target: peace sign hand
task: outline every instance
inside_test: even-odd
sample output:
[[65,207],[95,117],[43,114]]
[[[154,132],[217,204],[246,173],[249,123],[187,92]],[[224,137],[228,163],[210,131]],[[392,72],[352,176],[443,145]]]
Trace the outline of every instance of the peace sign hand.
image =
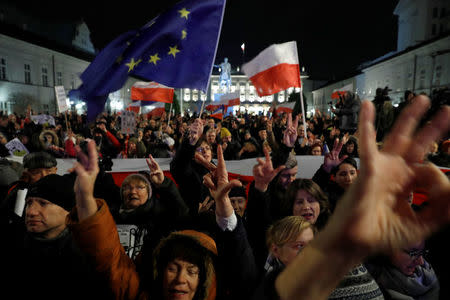
[[253,174],[255,181],[255,188],[263,192],[267,190],[268,186],[273,179],[279,172],[285,168],[284,164],[273,170],[273,167],[269,152],[267,148],[264,148],[265,160],[264,162],[261,158],[257,158],[257,164],[253,168]]
[[203,177],[203,184],[209,189],[210,193],[215,200],[216,206],[216,214],[217,216],[226,218],[231,216],[235,212],[228,196],[229,191],[234,187],[242,185],[240,181],[236,180],[229,182],[228,178],[228,174],[223,156],[222,146],[218,145],[217,148],[217,157],[218,163],[216,169],[212,171]]
[[338,165],[349,156],[345,155],[341,156],[343,157],[339,157],[339,155],[343,146],[343,141],[338,139],[335,139],[332,151],[327,154],[325,154],[324,161],[323,169],[328,173],[330,173],[333,168],[334,167]]
[[94,140],[88,140],[87,148],[88,152],[88,156],[84,153],[79,146],[76,146],[77,155],[79,159],[79,162],[75,162],[72,168],[67,172],[76,172],[77,176],[74,185],[74,190],[76,198],[78,216],[80,221],[96,213],[97,211],[97,205],[94,196],[94,187],[97,176],[99,172],[98,159],[98,155],[95,142]]
[[147,164],[150,170],[150,181],[157,186],[159,186],[163,183],[165,176],[164,178],[164,174],[159,165],[154,158],[153,158],[151,154],[150,154],[148,159],[146,159]]
[[297,128],[298,130],[298,123],[299,115],[297,115],[295,119],[294,124],[292,122],[292,115],[290,112],[288,115],[286,128],[284,132],[283,138],[283,142],[286,146],[291,148],[294,147],[296,139],[297,139],[298,133]]

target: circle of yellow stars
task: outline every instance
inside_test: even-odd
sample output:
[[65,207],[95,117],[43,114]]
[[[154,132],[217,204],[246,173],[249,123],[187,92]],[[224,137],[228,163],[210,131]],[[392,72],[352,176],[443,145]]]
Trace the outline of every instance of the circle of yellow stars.
[[[133,57],[129,62],[125,64],[128,68],[128,73],[134,70],[142,61],[142,59],[138,59],[136,62]],[[156,66],[158,62],[158,61],[162,59],[159,57],[159,53],[155,53],[149,57],[148,63],[152,64]],[[177,53],[178,53],[182,50],[179,50],[177,45],[172,45],[174,46],[169,46],[169,52],[166,54],[174,56],[172,58],[176,58]],[[190,12],[185,8],[180,9],[182,10],[178,10],[179,15],[180,13],[180,18],[184,18],[188,20]],[[187,31],[188,30],[184,29],[181,32],[181,39],[183,40],[187,38]],[[120,63],[122,58],[120,57],[118,60],[119,64]]]

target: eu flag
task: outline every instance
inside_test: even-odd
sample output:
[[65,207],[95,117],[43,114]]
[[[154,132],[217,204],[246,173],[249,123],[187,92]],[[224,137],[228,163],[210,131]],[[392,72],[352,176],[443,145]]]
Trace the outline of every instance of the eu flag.
[[92,121],[103,109],[109,93],[116,91],[124,85],[129,75],[134,75],[141,78],[158,82],[173,88],[184,88],[197,89],[206,92],[215,58],[222,22],[226,0],[186,0],[180,2],[148,23],[140,29],[124,33],[109,44],[101,51],[81,75],[82,84],[78,89],[70,91],[69,97],[75,96],[85,101],[88,109],[88,120]]

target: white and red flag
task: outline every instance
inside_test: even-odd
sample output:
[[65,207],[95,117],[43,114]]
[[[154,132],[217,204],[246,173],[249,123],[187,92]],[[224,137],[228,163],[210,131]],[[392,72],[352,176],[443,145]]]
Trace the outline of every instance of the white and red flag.
[[334,89],[332,94],[331,97],[333,99],[339,99],[339,96],[343,96],[347,91],[353,91],[353,84],[351,83],[349,84],[344,86],[338,89]]
[[295,102],[288,102],[283,104],[277,105],[276,109],[276,113],[292,113],[293,111],[294,105],[295,107]]
[[217,109],[213,112],[211,113],[210,117],[211,117],[221,120],[223,119],[223,117],[225,109],[224,105],[220,105],[218,109]]
[[174,89],[163,85],[156,82],[135,82],[131,88],[131,100],[152,101],[168,103],[173,103]]
[[132,102],[126,109],[128,111],[132,111],[136,113],[136,114],[140,114],[141,109],[141,105],[140,101],[134,101],[136,102]]
[[253,60],[243,65],[242,70],[250,79],[260,97],[271,95],[291,87],[301,87],[300,72],[298,57],[297,46],[296,41],[293,41],[281,44],[275,44],[270,46],[257,55]]
[[209,111],[213,111],[218,109],[222,107],[225,109],[232,106],[240,105],[240,97],[239,92],[232,92],[234,93],[229,93],[221,95],[219,101],[213,103],[206,106],[205,109]]
[[220,103],[224,105],[231,106],[241,105],[240,104],[240,96],[239,92],[232,92],[234,93],[229,93],[225,94],[220,97]]

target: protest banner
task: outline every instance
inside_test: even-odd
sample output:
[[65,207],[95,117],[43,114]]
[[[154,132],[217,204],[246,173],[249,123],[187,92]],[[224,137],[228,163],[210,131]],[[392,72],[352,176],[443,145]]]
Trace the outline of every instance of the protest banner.
[[29,152],[27,149],[21,142],[18,138],[14,138],[14,139],[8,142],[5,146],[8,150],[10,154],[10,155],[19,156],[23,156],[29,153]]
[[63,113],[70,109],[69,108],[67,104],[67,97],[65,91],[64,86],[55,86],[54,88],[59,112],[62,113]]
[[53,117],[49,115],[46,115],[43,114],[39,115],[33,115],[31,116],[31,120],[36,124],[42,125],[46,124],[55,126],[55,121]]
[[135,112],[126,110],[121,112],[121,133],[124,134],[132,134],[135,132],[136,126]]

